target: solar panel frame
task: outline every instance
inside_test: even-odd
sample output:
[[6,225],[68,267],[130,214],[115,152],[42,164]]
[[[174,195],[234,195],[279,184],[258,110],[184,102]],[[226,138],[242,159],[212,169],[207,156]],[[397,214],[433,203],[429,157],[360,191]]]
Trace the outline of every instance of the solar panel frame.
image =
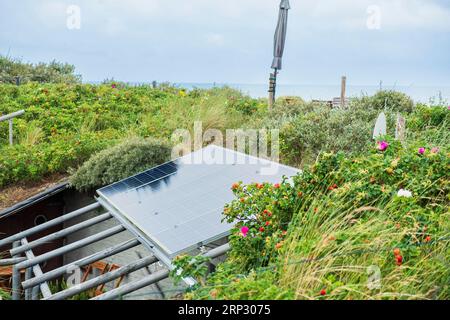
[[[224,205],[235,198],[229,196],[231,183],[225,173],[233,173],[244,172],[248,176],[260,178],[260,170],[257,166],[257,162],[274,163],[268,160],[253,157],[256,164],[219,164],[215,167],[207,166],[210,171],[197,167],[190,167],[190,170],[179,170],[189,165],[183,161],[197,153],[217,150],[226,154],[231,153],[238,159],[243,157],[251,163],[252,156],[212,145],[194,153],[165,163],[122,180],[109,186],[97,190],[98,195],[111,206],[144,238],[150,243],[154,245],[164,254],[167,259],[171,259],[177,255],[194,249],[227,236],[232,226],[226,223],[220,227],[216,227],[217,232],[209,232],[207,238],[202,238],[199,234],[199,227],[215,227],[207,219],[222,214]],[[226,181],[226,188],[219,194],[228,196],[226,201],[213,193],[206,187],[200,183],[206,183],[212,174],[217,174],[221,169],[223,174],[215,176],[216,180]],[[158,206],[152,206],[152,210],[147,210],[145,220],[139,217],[141,202],[138,197],[155,197],[154,194],[159,194]],[[196,239],[201,239],[201,241],[192,241],[183,245],[178,244],[178,251],[176,242],[182,234],[196,235]],[[171,216],[169,209],[183,210],[183,221],[179,222]],[[186,192],[178,193],[177,201],[170,203],[170,199],[166,199],[178,189],[186,188]],[[298,169],[275,163],[294,175],[298,173]],[[174,180],[180,184],[182,174],[186,182],[175,187],[170,185]],[[172,238],[176,227],[177,223],[182,223],[182,228],[177,230],[176,237]],[[154,225],[162,228],[157,232],[148,232]],[[162,211],[164,216],[160,215],[157,219],[151,219],[150,211],[156,216]],[[183,206],[183,201],[191,201],[190,207]],[[194,195],[197,197],[202,196],[204,201],[190,198]],[[150,227],[143,227],[147,221],[151,221]],[[198,224],[194,227],[190,226],[191,222]],[[249,169],[256,170],[248,175]],[[162,206],[165,202],[169,202],[167,207]],[[278,181],[282,178],[277,174]],[[125,212],[125,205],[129,212]],[[191,216],[192,220],[185,220]],[[194,181],[194,185],[188,184]],[[195,213],[194,209],[200,211]],[[134,213],[130,213],[131,208]]]

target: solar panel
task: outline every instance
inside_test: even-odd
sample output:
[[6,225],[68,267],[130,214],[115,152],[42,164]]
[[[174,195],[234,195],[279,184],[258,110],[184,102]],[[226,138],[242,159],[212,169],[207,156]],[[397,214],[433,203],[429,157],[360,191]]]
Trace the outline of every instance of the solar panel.
[[[179,254],[226,236],[232,228],[232,224],[221,222],[224,205],[235,199],[231,189],[233,183],[240,181],[246,184],[258,182],[276,183],[281,181],[283,176],[291,177],[297,174],[298,170],[293,168],[245,155],[241,153],[211,145],[201,150],[143,172],[98,190],[99,196],[111,206],[137,229],[141,235],[154,244],[170,259]],[[266,174],[271,166],[277,169],[273,174]]]

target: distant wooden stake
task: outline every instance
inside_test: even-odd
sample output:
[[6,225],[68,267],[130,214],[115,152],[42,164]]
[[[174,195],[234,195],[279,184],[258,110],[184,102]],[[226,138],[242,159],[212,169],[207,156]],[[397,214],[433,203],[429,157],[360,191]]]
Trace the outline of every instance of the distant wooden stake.
[[342,77],[341,86],[341,108],[345,108],[346,88],[346,76],[344,76]]

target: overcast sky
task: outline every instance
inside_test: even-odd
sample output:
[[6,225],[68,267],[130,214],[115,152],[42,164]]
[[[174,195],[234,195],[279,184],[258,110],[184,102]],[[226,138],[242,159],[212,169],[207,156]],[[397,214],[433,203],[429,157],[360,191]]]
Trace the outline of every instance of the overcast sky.
[[[272,58],[273,35],[278,14],[279,0],[36,0],[0,0],[0,54],[18,57],[31,62],[58,60],[74,64],[85,81],[98,81],[113,77],[117,80],[130,81],[208,82],[229,83],[266,83]],[[284,84],[338,84],[341,75],[346,74],[351,84],[376,85],[381,80],[387,84],[410,85],[450,85],[450,0],[290,0],[291,6],[285,55],[279,81]],[[80,11],[80,29],[77,24],[77,7]]]

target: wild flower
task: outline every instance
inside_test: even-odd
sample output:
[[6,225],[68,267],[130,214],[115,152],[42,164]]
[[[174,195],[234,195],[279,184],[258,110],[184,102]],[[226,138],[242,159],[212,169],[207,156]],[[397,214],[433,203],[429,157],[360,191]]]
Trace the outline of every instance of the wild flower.
[[431,153],[435,154],[439,153],[440,149],[438,147],[434,147],[431,149]]
[[408,190],[402,189],[400,189],[397,194],[398,197],[404,197],[408,198],[412,197],[412,192]]
[[384,151],[389,147],[389,143],[385,141],[382,141],[378,142],[378,150],[383,151]]
[[418,153],[422,155],[424,154],[426,150],[424,150],[426,149],[422,147],[418,149]]
[[246,226],[242,227],[240,231],[241,231],[241,235],[244,237],[246,237],[249,230],[250,229]]

